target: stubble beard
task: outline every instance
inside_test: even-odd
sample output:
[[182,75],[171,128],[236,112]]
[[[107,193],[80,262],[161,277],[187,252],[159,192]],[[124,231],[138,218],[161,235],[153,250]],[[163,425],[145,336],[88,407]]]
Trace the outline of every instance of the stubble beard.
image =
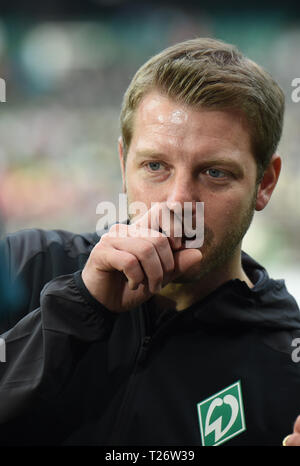
[[[213,272],[219,270],[227,264],[234,255],[240,246],[243,239],[251,224],[254,214],[257,195],[258,185],[256,185],[255,190],[251,198],[248,206],[245,210],[238,225],[234,224],[233,228],[228,230],[219,243],[216,244],[215,235],[212,229],[206,225],[204,225],[204,239],[203,246],[197,249],[201,250],[202,256],[200,270],[196,272],[192,270],[177,278],[173,283],[190,283],[195,282]],[[134,221],[135,217],[129,215],[129,222]]]
[[241,245],[243,239],[251,224],[254,214],[257,195],[257,187],[252,197],[247,208],[241,218],[239,224],[234,224],[232,228],[228,230],[219,243],[216,243],[215,239],[215,235],[212,229],[207,226],[204,227],[204,241],[203,246],[199,249],[202,254],[201,264],[199,268],[200,270],[196,272],[192,270],[174,280],[177,283],[190,283],[198,281],[205,276],[223,268],[233,257]]

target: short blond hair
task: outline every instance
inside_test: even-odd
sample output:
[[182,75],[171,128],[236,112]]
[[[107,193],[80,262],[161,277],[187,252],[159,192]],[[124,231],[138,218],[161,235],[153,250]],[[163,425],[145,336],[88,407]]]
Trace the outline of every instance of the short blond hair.
[[238,109],[243,111],[246,117],[250,128],[253,153],[257,162],[259,181],[277,148],[282,132],[284,109],[284,94],[280,87],[264,69],[241,53],[234,45],[210,38],[198,38],[177,44],[166,49],[151,58],[137,71],[124,95],[120,117],[121,131],[123,142],[125,159],[132,139],[134,116],[136,109],[144,95],[152,91],[156,90],[173,99],[193,107],[217,109]]

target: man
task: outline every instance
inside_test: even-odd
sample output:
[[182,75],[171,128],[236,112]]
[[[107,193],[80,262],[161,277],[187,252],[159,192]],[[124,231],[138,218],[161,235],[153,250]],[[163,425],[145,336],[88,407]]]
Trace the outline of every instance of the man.
[[[2,373],[0,399],[1,442],[5,444],[132,445],[281,445],[283,438],[291,432],[300,408],[300,367],[291,357],[293,343],[300,332],[299,308],[283,282],[270,279],[265,269],[241,250],[242,240],[251,222],[255,210],[263,210],[269,201],[280,174],[281,160],[276,150],[281,135],[284,105],[283,92],[267,73],[232,46],[212,39],[196,39],[173,46],[154,57],[138,70],[125,95],[121,115],[122,136],[118,144],[124,185],[130,205],[138,200],[146,205],[148,211],[142,215],[131,214],[128,224],[113,224],[98,242],[97,234],[77,235],[62,231],[47,232],[35,230],[10,235],[6,241],[12,277],[20,277],[30,291],[22,307],[6,321],[4,337],[8,361],[0,367]],[[175,206],[189,204],[193,227],[197,222],[197,204],[204,203],[204,243],[200,248],[187,247],[187,235],[177,236],[178,217]],[[162,205],[170,212],[170,236],[162,219]],[[299,441],[297,422],[294,434],[284,441],[287,445]],[[156,214],[157,223],[153,226],[149,212]]]

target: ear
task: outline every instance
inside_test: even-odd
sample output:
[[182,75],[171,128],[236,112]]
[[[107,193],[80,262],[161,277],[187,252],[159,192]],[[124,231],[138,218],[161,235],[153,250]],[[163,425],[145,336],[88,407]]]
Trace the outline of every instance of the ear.
[[255,210],[260,211],[264,209],[268,203],[270,199],[279,177],[281,169],[281,157],[277,154],[273,154],[270,162],[264,173],[263,177],[258,187],[257,197],[256,202]]
[[123,192],[126,193],[126,182],[125,169],[124,150],[123,141],[121,135],[118,139],[118,148],[120,163],[122,176],[123,188]]

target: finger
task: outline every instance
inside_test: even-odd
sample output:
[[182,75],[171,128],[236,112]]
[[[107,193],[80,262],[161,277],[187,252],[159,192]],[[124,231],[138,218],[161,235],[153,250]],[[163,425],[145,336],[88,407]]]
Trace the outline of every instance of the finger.
[[152,243],[156,250],[162,265],[164,275],[172,273],[174,270],[175,265],[174,258],[172,250],[169,239],[165,234],[158,232],[154,230],[141,228],[138,230],[132,230],[130,226],[128,228],[128,233],[130,237],[139,237]]
[[283,445],[286,446],[300,446],[300,434],[298,433],[294,433],[289,435],[283,440]]
[[137,288],[145,279],[145,275],[141,266],[135,255],[132,254],[126,251],[122,251],[112,248],[102,250],[101,265],[98,270],[103,270],[107,272],[116,270],[123,273],[127,279],[129,288],[133,290]]
[[288,442],[287,444],[289,437],[292,435],[290,434],[288,435],[283,439],[282,444],[284,446],[288,446]]
[[298,415],[298,417],[296,419],[294,426],[294,432],[299,433],[300,435],[300,415]]
[[166,204],[162,208],[161,217],[159,220],[159,224],[161,229],[168,237],[170,241],[171,247],[174,251],[182,248],[183,241],[184,235],[183,228],[182,215],[182,211],[177,211],[170,209]]
[[174,212],[169,209],[166,202],[155,202],[152,206],[144,215],[135,222],[132,223],[137,230],[139,228],[144,229],[148,229],[163,233],[169,238],[172,249],[179,249],[182,244],[182,217],[174,214]]
[[[151,242],[155,247],[161,263],[164,277],[170,275],[174,270],[175,264],[171,245],[169,239],[162,233],[155,230],[147,229],[141,227],[136,229],[134,225],[126,225],[118,224],[113,227],[108,234],[103,235],[101,239],[101,244],[105,246],[106,244],[111,245],[116,248],[123,244],[122,249],[125,249],[125,243],[122,243],[117,242],[112,240],[112,238],[140,238]],[[128,242],[129,252],[135,253],[136,241],[132,247]]]
[[[294,424],[293,430],[293,434],[290,434],[285,437],[282,443],[284,445],[282,446],[286,446],[299,445],[300,447],[300,441],[299,443],[300,437],[300,415],[298,415]],[[299,442],[298,444],[296,443]]]
[[158,219],[159,219],[163,203],[157,202],[155,202],[147,212],[136,220],[135,219],[132,223],[139,227],[147,229],[151,228],[151,226],[156,230],[158,231],[159,225]]
[[102,242],[103,246],[109,250],[113,248],[121,251],[125,251],[136,257],[143,269],[146,279],[147,277],[149,290],[153,294],[160,290],[164,273],[160,258],[154,245],[150,240],[141,238],[120,238],[112,238],[108,236]]

